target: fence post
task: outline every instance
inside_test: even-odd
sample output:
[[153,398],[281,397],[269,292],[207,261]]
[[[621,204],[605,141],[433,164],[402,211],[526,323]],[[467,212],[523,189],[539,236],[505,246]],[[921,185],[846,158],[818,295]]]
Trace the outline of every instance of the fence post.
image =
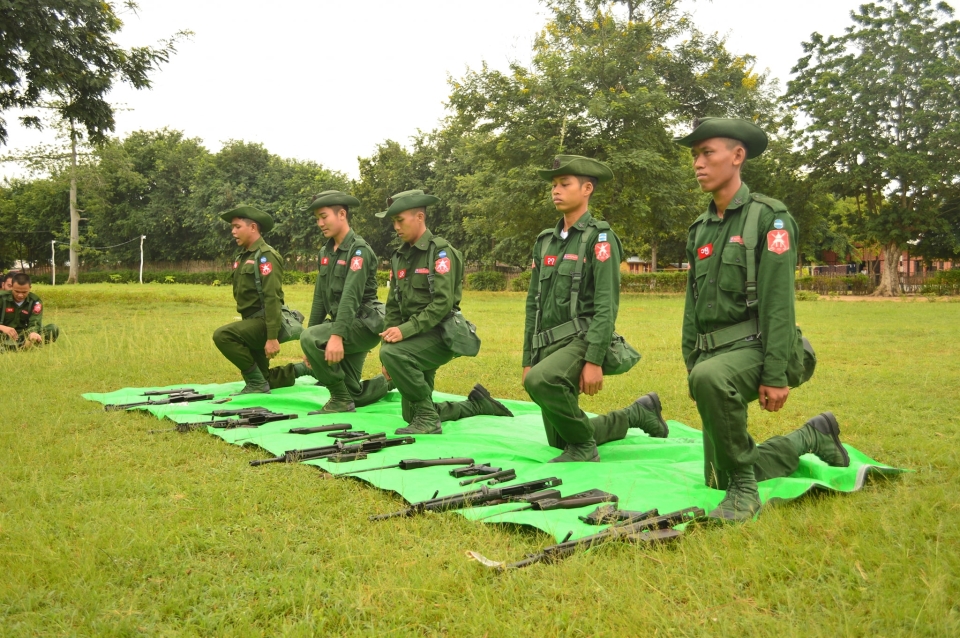
[[52,258],[51,256],[52,276],[52,286],[56,285],[55,255],[55,240],[51,240],[51,250]]
[[146,236],[141,234],[140,241],[140,260],[139,279],[139,283],[143,285],[142,277],[143,273],[144,257],[143,246],[144,240]]

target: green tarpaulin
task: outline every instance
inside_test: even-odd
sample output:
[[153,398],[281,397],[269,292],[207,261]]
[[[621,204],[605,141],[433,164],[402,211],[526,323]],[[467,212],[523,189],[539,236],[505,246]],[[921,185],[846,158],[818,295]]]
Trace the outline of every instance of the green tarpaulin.
[[[477,462],[516,470],[517,479],[504,485],[556,476],[562,480],[561,493],[566,495],[597,488],[618,495],[621,510],[647,510],[655,508],[664,513],[694,506],[709,510],[720,502],[724,492],[707,488],[703,483],[702,432],[671,420],[669,439],[653,439],[633,429],[625,439],[601,446],[601,463],[545,464],[559,452],[546,444],[538,406],[529,402],[503,400],[517,418],[480,416],[443,424],[443,435],[419,435],[415,444],[389,448],[354,462],[304,461],[332,474],[390,465],[409,458],[472,457]],[[262,406],[276,412],[299,414],[299,419],[269,423],[257,428],[209,429],[210,433],[236,445],[255,445],[276,456],[290,450],[330,445],[335,441],[324,433],[301,435],[287,433],[290,428],[318,426],[336,422],[352,424],[354,430],[392,433],[405,425],[400,415],[400,395],[393,391],[382,401],[349,414],[305,416],[318,408],[329,398],[326,389],[313,385],[313,379],[301,378],[296,386],[272,391],[270,395],[244,395],[220,406],[204,402],[146,407],[152,414],[178,422],[207,420],[212,410]],[[812,455],[805,456],[793,476],[760,483],[761,500],[794,499],[816,488],[848,492],[859,490],[870,473],[893,474],[902,471],[876,462],[847,445],[851,460],[850,468],[831,468]],[[468,519],[534,526],[560,539],[571,532],[573,540],[597,532],[598,528],[581,523],[577,516],[588,514],[595,506],[575,510],[519,511],[520,503],[459,510]],[[430,498],[439,490],[441,496],[478,487],[459,487],[459,479],[449,476],[449,466],[411,470],[389,469],[360,473],[355,476],[379,488],[396,492],[410,503]],[[84,394],[84,398],[105,404],[127,403],[146,400],[142,392],[166,388],[130,388],[106,394]],[[240,388],[242,383],[182,386],[223,399]],[[458,400],[464,398],[435,392],[435,401]],[[271,471],[270,466],[250,468],[251,472]]]

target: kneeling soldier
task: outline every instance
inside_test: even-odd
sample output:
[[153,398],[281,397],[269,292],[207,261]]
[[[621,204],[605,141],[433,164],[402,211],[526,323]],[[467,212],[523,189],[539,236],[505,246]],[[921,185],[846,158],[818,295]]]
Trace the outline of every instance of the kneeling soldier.
[[831,412],[821,414],[790,435],[774,437],[758,446],[747,431],[747,405],[758,397],[762,409],[775,412],[783,408],[790,390],[812,374],[812,369],[804,370],[802,338],[795,324],[794,268],[797,262],[797,225],[782,202],[751,192],[739,177],[744,162],[765,152],[768,136],[750,121],[723,118],[702,118],[690,134],[675,141],[691,149],[696,178],[702,190],[713,195],[707,211],[690,227],[686,250],[689,270],[682,331],[682,353],[687,365],[689,390],[702,419],[706,484],[726,492],[724,500],[708,516],[723,520],[750,520],[761,506],[757,481],[787,476],[797,469],[800,455],[814,453],[829,465],[847,467],[851,461],[839,438],[839,426]]
[[652,437],[667,437],[667,424],[662,420],[660,402],[655,392],[644,396],[626,408],[591,420],[579,407],[579,393],[594,395],[603,388],[602,365],[613,336],[619,303],[621,243],[607,222],[597,221],[588,211],[589,201],[597,185],[613,178],[612,171],[602,162],[580,156],[562,155],[556,157],[553,169],[538,171],[541,177],[552,182],[553,203],[564,217],[555,227],[542,232],[534,243],[532,274],[526,307],[523,359],[523,383],[531,399],[540,406],[548,443],[565,452],[550,462],[599,461],[598,444],[624,438],[629,427],[639,428]]
[[330,393],[330,400],[321,408],[324,413],[353,412],[357,408],[374,403],[385,396],[390,388],[383,374],[361,383],[364,362],[369,351],[378,346],[383,328],[384,306],[377,298],[377,256],[365,241],[351,229],[348,217],[351,207],[359,206],[360,201],[346,193],[330,190],[318,194],[308,208],[315,214],[318,226],[328,240],[320,250],[318,257],[318,272],[308,329],[301,334],[300,344],[313,375]]
[[30,275],[19,272],[11,276],[11,290],[0,291],[0,344],[0,353],[8,348],[13,349],[53,342],[59,337],[59,328],[54,324],[42,325],[43,305],[41,299],[33,292]]
[[241,206],[219,216],[231,225],[231,233],[242,250],[233,263],[233,292],[242,320],[218,328],[213,335],[213,341],[222,354],[241,371],[245,386],[239,394],[254,393],[269,393],[271,388],[280,388],[294,385],[296,377],[310,373],[302,362],[271,369],[268,361],[279,353],[282,316],[281,308],[284,302],[282,287],[283,263],[281,256],[262,239],[261,233],[269,232],[274,227],[274,220],[270,215],[250,206]]
[[425,225],[426,206],[438,203],[439,199],[420,190],[400,192],[388,201],[389,209],[375,215],[381,218],[389,215],[402,244],[392,255],[391,288],[387,299],[385,327],[380,355],[384,374],[394,383],[402,397],[403,417],[410,426],[396,430],[396,434],[441,434],[441,421],[451,421],[476,415],[513,416],[507,408],[493,399],[482,386],[476,385],[467,401],[435,404],[432,397],[437,369],[459,355],[445,340],[442,325],[448,320],[464,321],[459,312],[464,271],[461,254],[445,240],[432,234]]

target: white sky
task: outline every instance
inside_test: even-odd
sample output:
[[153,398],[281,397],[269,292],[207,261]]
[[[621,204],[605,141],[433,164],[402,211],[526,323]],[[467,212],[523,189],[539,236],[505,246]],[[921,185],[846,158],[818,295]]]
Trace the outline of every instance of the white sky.
[[[358,157],[371,155],[378,143],[390,138],[406,144],[418,130],[432,130],[443,116],[450,74],[456,77],[486,61],[492,68],[505,69],[512,59],[528,63],[533,38],[546,21],[546,9],[536,0],[400,0],[272,0],[139,0],[140,15],[124,15],[125,27],[118,40],[125,46],[152,44],[182,28],[196,33],[153,78],[153,89],[139,92],[122,85],[113,91],[113,101],[130,109],[117,113],[117,135],[168,127],[202,139],[213,152],[229,139],[262,142],[270,152],[286,157],[312,160],[356,178]],[[850,23],[849,14],[862,0],[807,0],[799,10],[777,0],[681,0],[702,30],[726,34],[731,51],[756,55],[759,70],[767,68],[783,85],[811,33],[838,34]],[[6,113],[10,134],[8,151],[51,140],[53,136],[20,129],[14,113]],[[13,164],[0,164],[0,176],[20,174]]]

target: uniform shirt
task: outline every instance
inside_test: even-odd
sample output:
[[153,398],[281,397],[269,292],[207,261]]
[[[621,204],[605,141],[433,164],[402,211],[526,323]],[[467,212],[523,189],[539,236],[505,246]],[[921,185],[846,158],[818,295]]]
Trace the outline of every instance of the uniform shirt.
[[[689,268],[682,332],[682,352],[687,365],[691,366],[690,357],[696,347],[697,335],[708,333],[749,320],[751,316],[746,306],[746,251],[742,240],[747,206],[751,201],[749,188],[742,184],[722,218],[717,215],[715,204],[711,202],[708,209],[690,228],[686,250]],[[786,367],[796,345],[794,276],[797,259],[797,225],[783,204],[774,200],[766,200],[759,217],[758,240],[755,254],[758,302],[757,311],[764,355],[764,368],[760,383],[772,387],[787,387]],[[756,346],[755,342],[741,341],[728,346],[733,349]],[[698,299],[694,297],[694,283],[699,293]]]
[[[281,256],[261,238],[252,245],[250,249],[239,254],[233,263],[233,291],[237,306],[237,310],[245,319],[261,309],[261,305],[255,282],[255,271],[259,270],[261,278],[268,340],[278,339],[281,320],[281,307],[285,301],[282,289],[283,265]],[[256,251],[261,250],[261,256],[255,261]]]
[[[429,264],[430,246],[435,236],[427,229],[417,242],[412,245],[405,243],[394,252],[397,265],[391,272],[391,288],[386,305],[385,328],[398,327],[404,339],[426,332],[438,325],[454,308],[458,308],[462,298],[463,262],[461,254],[451,246],[434,248],[434,264]],[[430,294],[428,277],[432,270],[434,274],[434,295]]]
[[363,239],[351,229],[335,251],[333,239],[328,240],[318,255],[318,272],[309,324],[313,326],[324,322],[329,315],[333,322],[332,334],[345,336],[361,305],[377,302],[377,283],[376,279],[377,257]]
[[548,330],[571,320],[570,299],[573,272],[581,239],[591,242],[585,253],[576,316],[593,318],[585,337],[588,344],[585,360],[601,366],[612,339],[619,307],[621,244],[619,239],[611,229],[599,230],[591,214],[587,211],[570,229],[566,239],[562,238],[563,220],[549,233],[541,233],[533,247],[532,273],[526,306],[526,317],[522,366],[529,366],[532,362],[532,344],[536,321],[538,284],[541,288],[540,306],[541,310],[540,331]]
[[43,304],[38,296],[34,292],[29,292],[23,302],[18,306],[14,299],[12,291],[1,291],[0,296],[0,325],[11,327],[21,334],[28,334],[32,332],[40,332],[42,325]]

